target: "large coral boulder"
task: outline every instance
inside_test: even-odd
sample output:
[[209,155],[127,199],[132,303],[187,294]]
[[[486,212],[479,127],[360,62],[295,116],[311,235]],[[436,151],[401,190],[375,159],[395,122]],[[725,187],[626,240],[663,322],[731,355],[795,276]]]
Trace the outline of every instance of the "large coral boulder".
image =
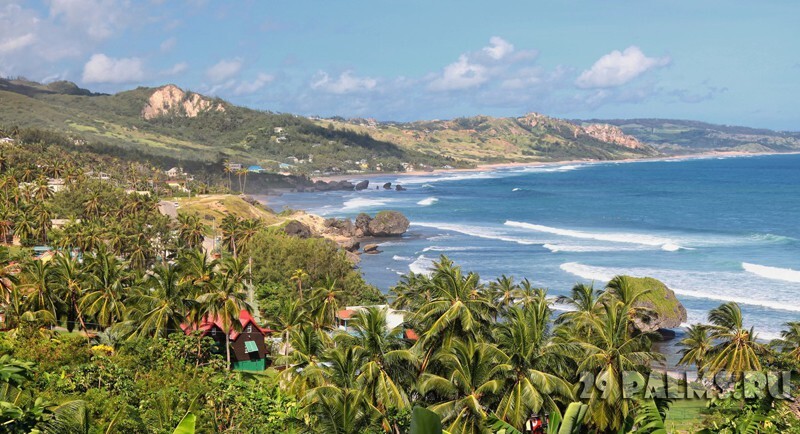
[[376,237],[398,236],[404,234],[408,229],[410,222],[402,213],[395,211],[380,211],[368,224],[369,234]]

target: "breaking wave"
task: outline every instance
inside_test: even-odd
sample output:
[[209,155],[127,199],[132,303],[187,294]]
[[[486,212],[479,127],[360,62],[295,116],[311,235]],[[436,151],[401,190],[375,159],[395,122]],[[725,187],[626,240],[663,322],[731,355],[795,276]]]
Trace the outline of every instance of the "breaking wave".
[[767,266],[742,262],[742,268],[747,272],[766,278],[770,279],[796,283],[800,283],[800,271],[790,269]]
[[418,201],[417,204],[423,206],[429,206],[435,204],[439,199],[435,197],[428,197],[428,198]]

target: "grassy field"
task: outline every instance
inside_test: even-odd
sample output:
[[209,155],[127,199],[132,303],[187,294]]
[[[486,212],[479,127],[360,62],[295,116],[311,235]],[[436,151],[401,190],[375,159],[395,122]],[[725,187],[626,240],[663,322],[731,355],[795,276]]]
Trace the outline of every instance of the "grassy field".
[[239,196],[231,195],[221,195],[203,195],[190,198],[176,198],[172,200],[178,203],[178,214],[193,214],[198,215],[209,225],[215,224],[218,226],[223,218],[228,214],[232,214],[245,219],[261,219],[265,224],[269,225],[280,223],[284,219],[261,207],[253,205],[247,202]]
[[678,400],[674,401],[669,410],[666,417],[665,424],[669,433],[691,433],[697,430],[703,418],[702,412],[706,407],[707,400],[694,399],[696,400]]

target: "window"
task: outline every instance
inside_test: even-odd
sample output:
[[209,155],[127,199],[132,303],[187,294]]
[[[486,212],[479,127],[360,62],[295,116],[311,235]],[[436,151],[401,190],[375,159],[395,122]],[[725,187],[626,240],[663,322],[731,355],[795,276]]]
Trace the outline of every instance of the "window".
[[248,333],[252,333],[252,325],[248,325],[246,329],[247,334]]
[[245,341],[245,349],[247,353],[258,352],[258,348],[256,342],[254,341]]
[[211,334],[212,336],[216,336],[217,332],[217,329],[216,328],[212,328],[211,330]]

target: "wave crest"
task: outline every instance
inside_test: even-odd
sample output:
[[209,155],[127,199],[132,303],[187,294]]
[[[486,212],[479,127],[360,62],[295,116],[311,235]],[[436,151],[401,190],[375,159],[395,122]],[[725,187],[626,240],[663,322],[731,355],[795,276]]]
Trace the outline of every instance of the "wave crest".
[[778,280],[795,283],[800,283],[800,271],[791,269],[774,267],[755,264],[743,262],[741,265],[744,270],[750,273],[769,279]]

